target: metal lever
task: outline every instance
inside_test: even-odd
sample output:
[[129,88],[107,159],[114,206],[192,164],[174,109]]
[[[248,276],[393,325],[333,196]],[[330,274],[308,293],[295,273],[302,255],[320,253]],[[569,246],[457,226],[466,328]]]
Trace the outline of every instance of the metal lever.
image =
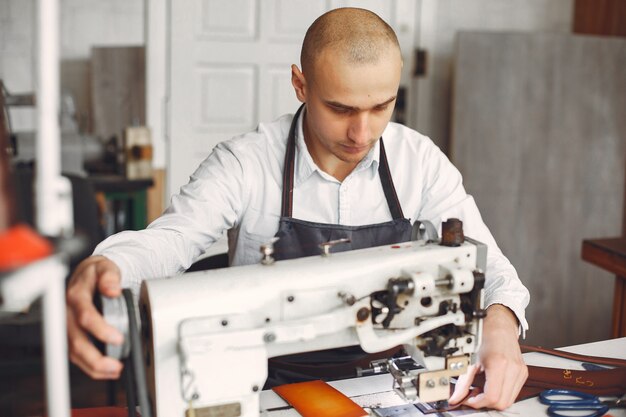
[[270,241],[260,246],[260,250],[263,257],[261,261],[262,265],[269,265],[273,264],[276,260],[272,256],[274,252],[274,243],[280,239],[277,237],[273,237]]
[[350,243],[352,239],[346,238],[342,238],[340,239],[334,240],[323,243],[322,243],[318,245],[322,251],[322,252],[321,256],[326,257],[330,256],[330,249],[334,246],[341,243]]

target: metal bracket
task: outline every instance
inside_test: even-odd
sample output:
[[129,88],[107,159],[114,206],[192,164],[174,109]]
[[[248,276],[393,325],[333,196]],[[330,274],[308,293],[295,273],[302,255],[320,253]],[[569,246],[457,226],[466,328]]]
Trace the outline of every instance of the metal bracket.
[[341,238],[343,239],[339,239],[326,242],[318,245],[322,251],[322,257],[326,257],[330,256],[330,249],[336,245],[342,243],[347,243],[351,242],[351,239],[347,238]]

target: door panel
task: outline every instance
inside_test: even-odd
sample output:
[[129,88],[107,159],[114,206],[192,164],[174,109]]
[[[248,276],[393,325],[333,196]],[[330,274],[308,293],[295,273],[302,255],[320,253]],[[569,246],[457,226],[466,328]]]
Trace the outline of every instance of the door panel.
[[[201,0],[193,2],[197,9],[196,30],[200,37],[206,40],[214,40],[223,39],[227,41],[238,40],[251,40],[255,38],[257,34],[257,2],[254,0],[231,0],[227,2],[220,0]],[[180,3],[179,7],[188,7],[189,3],[185,1],[184,6]]]
[[329,9],[327,1],[293,0],[276,0],[267,2],[266,17],[265,22],[267,22],[267,36],[270,41],[275,42],[288,42],[295,43],[300,46],[306,30],[311,24],[317,16],[319,16]]
[[255,66],[240,64],[223,66],[215,65],[209,65],[197,68],[195,74],[197,78],[195,96],[192,102],[197,103],[196,110],[195,127],[198,132],[225,131],[240,129],[246,129],[252,122],[255,116],[254,103],[256,102],[255,87],[257,75]]

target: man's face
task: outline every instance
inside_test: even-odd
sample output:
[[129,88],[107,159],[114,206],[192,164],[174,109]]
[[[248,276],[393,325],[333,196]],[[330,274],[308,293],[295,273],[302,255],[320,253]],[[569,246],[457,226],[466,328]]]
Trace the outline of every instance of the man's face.
[[390,47],[388,52],[383,53],[376,63],[349,64],[330,49],[324,50],[314,64],[312,73],[303,75],[304,83],[298,98],[307,105],[304,127],[305,141],[314,160],[325,170],[325,165],[354,168],[376,143],[391,118],[399,85],[402,63],[399,51]]

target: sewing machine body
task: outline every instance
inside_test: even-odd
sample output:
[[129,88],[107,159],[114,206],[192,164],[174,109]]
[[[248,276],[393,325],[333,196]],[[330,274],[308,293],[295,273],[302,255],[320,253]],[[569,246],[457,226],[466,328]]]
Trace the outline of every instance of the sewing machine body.
[[[192,273],[177,277],[145,281],[142,286],[140,300],[143,340],[152,408],[157,416],[182,416],[192,406],[198,415],[203,412],[221,413],[216,416],[259,416],[259,393],[267,377],[267,359],[276,356],[359,344],[366,352],[378,352],[403,343],[412,357],[429,369],[441,372],[413,384],[406,380],[402,394],[438,399],[447,398],[448,387],[438,386],[441,378],[462,374],[471,355],[477,351],[480,341],[482,303],[482,280],[473,291],[475,276],[480,277],[486,261],[486,247],[476,242],[466,242],[456,248],[420,241],[393,245],[339,253],[326,257],[308,257],[265,265],[261,264]],[[394,299],[399,311],[383,325],[386,314],[379,301],[397,280],[412,287],[401,291]],[[467,301],[471,292],[474,304],[468,313]],[[438,333],[442,326],[448,330]]]

